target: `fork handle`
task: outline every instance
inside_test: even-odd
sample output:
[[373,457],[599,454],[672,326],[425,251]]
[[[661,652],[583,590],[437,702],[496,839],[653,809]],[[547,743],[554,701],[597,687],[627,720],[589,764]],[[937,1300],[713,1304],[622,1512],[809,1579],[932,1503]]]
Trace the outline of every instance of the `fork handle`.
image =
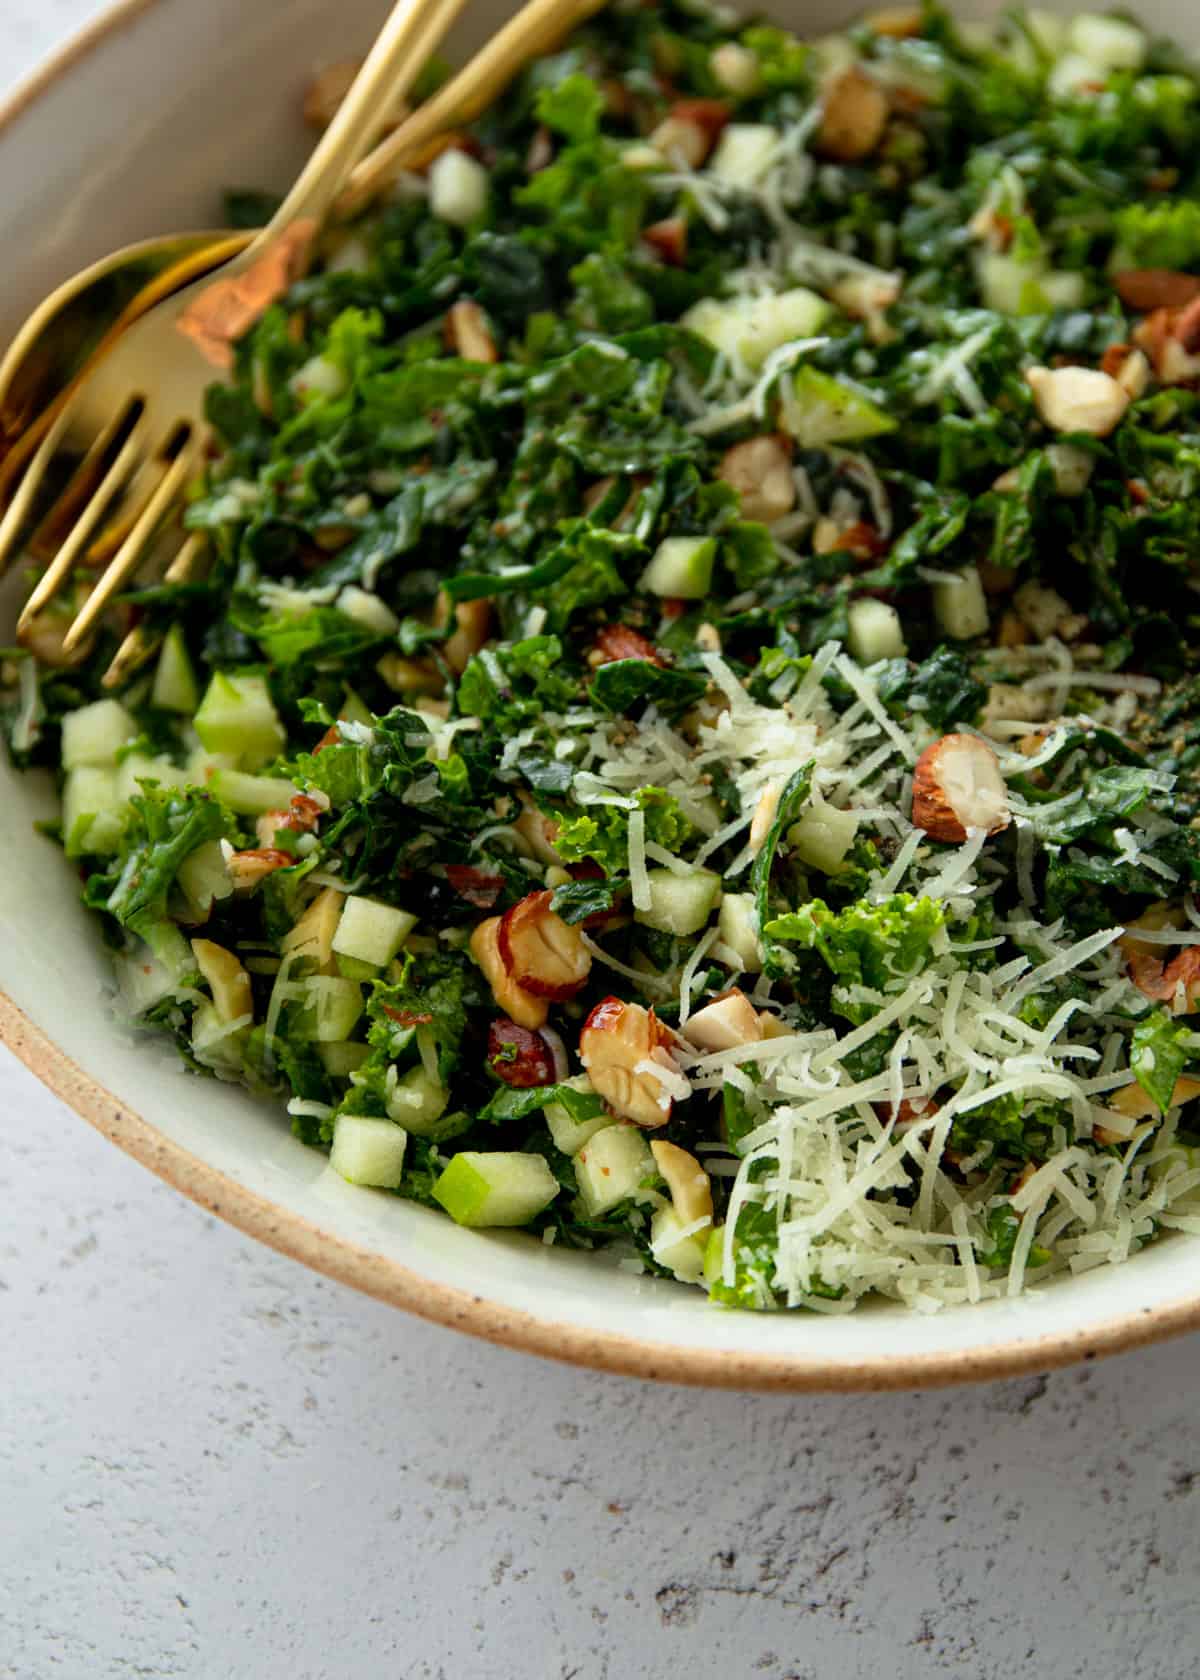
[[256,236],[238,264],[244,267],[300,220],[323,223],[351,169],[369,148],[384,110],[407,93],[465,5],[465,0],[397,0],[342,105],[269,225]]
[[431,141],[447,129],[473,120],[496,99],[505,86],[531,59],[542,54],[601,7],[606,0],[529,0],[450,81],[438,90],[366,156],[352,164],[344,189],[338,196],[333,212],[340,221],[356,214],[389,178],[418,158]]

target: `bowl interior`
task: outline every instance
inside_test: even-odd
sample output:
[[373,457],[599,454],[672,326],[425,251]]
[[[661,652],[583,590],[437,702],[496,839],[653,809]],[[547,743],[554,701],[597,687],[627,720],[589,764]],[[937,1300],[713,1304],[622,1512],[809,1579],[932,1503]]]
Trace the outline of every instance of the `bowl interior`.
[[[1008,1301],[923,1318],[888,1304],[841,1318],[721,1313],[710,1309],[698,1292],[627,1275],[597,1257],[552,1251],[521,1236],[482,1236],[393,1198],[348,1188],[290,1134],[279,1110],[223,1085],[187,1077],[172,1053],[117,1027],[110,1011],[110,973],[95,930],[77,903],[77,877],[32,821],[55,810],[50,778],[19,776],[0,761],[0,986],[29,1020],[27,1029],[8,1011],[0,1022],[42,1075],[92,1120],[182,1188],[258,1235],[347,1280],[444,1321],[542,1351],[646,1374],[715,1383],[878,1386],[953,1380],[1044,1364],[1164,1332],[1200,1314],[1200,1239],[1174,1238],[1124,1265]],[[204,0],[132,0],[109,29],[10,120],[0,148],[0,190],[13,250],[23,252],[0,297],[0,340],[5,341],[48,288],[116,245],[164,229],[214,225],[224,185],[282,186],[303,155],[307,139],[298,116],[300,94],[313,70],[364,45],[385,9],[377,0],[341,0],[335,29],[323,0]],[[1159,1],[1139,8],[1155,28],[1194,32],[1189,7]],[[843,5],[819,0],[803,8],[804,27],[819,31],[846,16]],[[10,578],[0,594],[0,645],[10,638],[20,583]],[[481,1],[470,13],[477,37],[511,8]],[[801,9],[773,8],[789,22]]]

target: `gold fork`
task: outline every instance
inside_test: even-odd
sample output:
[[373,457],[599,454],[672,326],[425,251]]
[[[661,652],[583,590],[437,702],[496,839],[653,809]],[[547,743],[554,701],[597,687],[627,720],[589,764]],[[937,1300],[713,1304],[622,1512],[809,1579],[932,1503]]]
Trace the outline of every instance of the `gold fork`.
[[[54,559],[32,593],[18,623],[18,639],[30,641],[41,614],[86,552],[92,562],[112,557],[61,644],[64,656],[78,649],[201,463],[205,446],[204,393],[216,375],[232,366],[231,343],[298,274],[347,174],[376,133],[381,112],[406,92],[465,4],[465,0],[398,0],[340,110],[272,221],[237,257],[160,302],[128,327],[116,344],[90,367],[43,437],[0,524],[0,568],[7,562],[47,476],[65,447],[81,461],[35,538],[35,552],[54,549]],[[171,571],[190,570],[199,546],[189,542]],[[115,510],[100,547],[93,540],[107,515]]]
[[[63,657],[78,653],[199,467],[209,437],[202,415],[205,390],[233,362],[231,344],[302,269],[316,233],[334,210],[352,213],[404,164],[422,160],[447,124],[476,116],[520,67],[598,8],[602,0],[531,0],[468,65],[359,166],[346,185],[347,169],[360,157],[380,110],[402,96],[466,0],[400,0],[320,145],[271,224],[232,262],[167,298],[127,328],[118,344],[88,370],[47,431],[0,524],[0,569],[5,565],[63,445],[82,461],[35,535],[34,553],[53,552],[53,560],[31,595],[17,626],[20,641],[35,643],[41,616],[81,559],[108,563],[60,644]],[[136,630],[126,638],[104,679],[106,686],[117,686],[153,644]],[[165,572],[167,582],[184,581],[195,574],[205,547],[201,535],[189,536]]]

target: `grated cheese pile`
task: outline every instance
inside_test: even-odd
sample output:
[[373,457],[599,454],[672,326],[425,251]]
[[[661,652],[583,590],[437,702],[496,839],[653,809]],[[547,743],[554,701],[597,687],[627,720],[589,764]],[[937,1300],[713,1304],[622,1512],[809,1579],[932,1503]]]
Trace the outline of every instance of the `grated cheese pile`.
[[[677,1053],[692,1092],[735,1088],[758,1121],[732,1156],[718,1144],[705,1156],[708,1170],[734,1178],[724,1233],[724,1282],[733,1284],[739,1214],[749,1205],[771,1214],[778,1242],[760,1281],[762,1307],[782,1293],[788,1305],[844,1313],[869,1291],[891,1296],[920,1311],[1018,1293],[1033,1281],[1123,1260],[1159,1228],[1200,1229],[1200,1162],[1175,1141],[1178,1119],[1132,1124],[1105,1102],[1131,1075],[1116,1063],[1124,1025],[1149,1007],[1126,973],[1118,925],[1072,941],[1060,921],[1039,921],[1030,879],[1023,882],[1019,915],[993,921],[988,938],[972,939],[970,923],[1008,871],[987,852],[981,830],[954,848],[932,846],[910,820],[912,765],[935,734],[916,712],[902,725],[884,708],[872,676],[830,642],[801,677],[793,669],[777,682],[771,705],[757,702],[718,654],[704,656],[717,697],[692,744],[650,709],[636,728],[601,721],[579,737],[588,780],[580,798],[633,804],[633,790],[651,783],[673,793],[706,836],[698,862],[747,830],[760,797],[811,763],[812,798],[859,814],[892,860],[872,878],[869,898],[880,904],[899,890],[946,908],[927,966],[915,978],[900,974],[880,993],[860,987],[854,1000],[873,1011],[858,1028],[800,1031],[706,1054]],[[957,1161],[970,1183],[947,1174],[945,1151],[954,1120],[1011,1095],[1057,1105],[1049,1155],[1014,1196],[988,1168],[989,1147]],[[736,782],[742,814],[718,828],[705,804],[707,781],[718,764]],[[1071,976],[1087,994],[1064,1001],[1041,1027],[1020,1017],[1021,1005]],[[1006,1271],[990,1271],[980,1261],[996,1246],[988,1218],[1009,1209],[1021,1220]],[[882,1071],[862,1079],[850,1071],[855,1052],[888,1028],[896,1034]],[[648,864],[642,813],[634,810],[628,830],[634,904]],[[1026,651],[1026,667],[1071,682],[1054,645]],[[1059,739],[1054,730],[1033,759],[994,745],[1009,772],[1050,759]],[[1019,854],[1049,807],[1024,810],[1014,795]],[[681,982],[681,1017],[685,1023],[703,951],[695,950]],[[1081,1147],[1097,1127],[1122,1140],[1116,1156]],[[839,714],[824,685],[839,676],[856,698]],[[970,969],[963,959],[982,951],[1004,952],[998,967]],[[1143,862],[1154,866],[1151,835],[1127,831]],[[735,878],[752,860],[747,844],[725,873]],[[753,1000],[770,1005],[772,982],[759,977]]]

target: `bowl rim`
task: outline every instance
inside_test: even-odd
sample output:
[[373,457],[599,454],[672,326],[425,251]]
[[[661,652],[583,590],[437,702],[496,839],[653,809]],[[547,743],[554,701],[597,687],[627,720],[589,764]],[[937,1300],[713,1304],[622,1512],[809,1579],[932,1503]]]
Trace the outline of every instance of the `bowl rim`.
[[[432,1282],[415,1270],[342,1237],[252,1191],[169,1138],[89,1075],[0,989],[0,1039],[39,1080],[100,1133],[179,1192],[249,1236],[331,1278],[424,1319],[512,1349],[574,1365],[648,1380],[719,1389],[796,1392],[860,1392],[943,1387],[1044,1371],[1123,1352],[1200,1327],[1200,1291],[1191,1299],[1127,1312],[1101,1327],[1066,1329],[1032,1338],[1015,1336],[987,1347],[834,1363],[808,1352],[789,1355],[698,1349],[590,1329],[505,1306],[472,1292]],[[87,56],[163,0],[114,0],[0,98],[0,141],[18,118]]]

